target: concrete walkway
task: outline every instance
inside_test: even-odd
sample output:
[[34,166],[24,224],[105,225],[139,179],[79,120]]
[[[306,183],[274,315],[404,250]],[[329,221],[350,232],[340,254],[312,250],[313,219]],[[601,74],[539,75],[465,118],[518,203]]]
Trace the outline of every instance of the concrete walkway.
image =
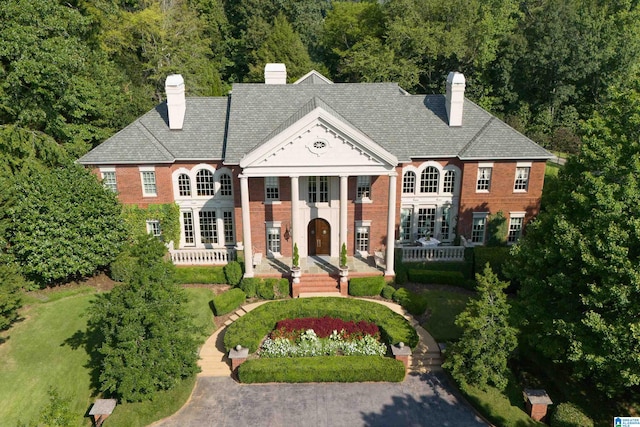
[[175,415],[152,424],[161,427],[184,426],[395,426],[420,426],[459,427],[487,425],[450,387],[440,368],[440,354],[436,341],[400,306],[392,302],[367,299],[363,300],[379,303],[406,317],[419,333],[420,341],[410,358],[410,372],[402,383],[330,383],[241,385],[231,378],[230,362],[224,350],[223,337],[226,326],[267,301],[247,305],[236,311],[227,323],[213,334],[201,348],[199,364],[202,370],[199,375],[191,398]]

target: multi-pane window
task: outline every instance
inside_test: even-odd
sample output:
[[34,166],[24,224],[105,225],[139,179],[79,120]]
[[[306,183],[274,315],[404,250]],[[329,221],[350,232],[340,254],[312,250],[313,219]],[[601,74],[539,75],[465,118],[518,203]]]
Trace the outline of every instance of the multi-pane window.
[[356,250],[360,252],[369,252],[369,227],[362,226],[364,227],[356,227]]
[[427,238],[430,237],[435,237],[433,235],[435,227],[436,213],[436,208],[420,208],[418,211],[417,221],[418,229],[419,236]]
[[441,223],[440,234],[440,240],[445,241],[450,240],[450,207],[445,205],[442,209]]
[[514,191],[527,191],[529,178],[530,168],[528,167],[516,167],[516,173],[514,187]]
[[223,228],[225,243],[227,245],[234,243],[234,232],[233,211],[229,210],[225,210],[221,213],[223,213]]
[[474,215],[473,219],[471,237],[471,242],[474,243],[483,244],[485,239],[486,221],[486,215],[484,214],[480,216]]
[[324,203],[328,202],[328,177],[324,176],[318,177],[312,176],[308,178],[308,197],[309,203]]
[[406,242],[411,240],[411,232],[412,214],[412,210],[407,208],[402,208],[400,214],[400,241]]
[[371,199],[371,181],[370,176],[357,176],[357,194],[356,199]]
[[521,236],[524,217],[520,216],[516,217],[511,217],[510,219],[508,235],[508,242],[513,243],[517,241]]
[[104,187],[114,192],[117,192],[117,188],[116,175],[115,171],[103,171],[102,174],[103,183]]
[[265,190],[266,200],[280,200],[279,189],[279,177],[265,177]]
[[180,174],[178,177],[178,184],[179,196],[184,197],[192,196],[191,195],[191,186],[190,177],[186,174]]
[[214,176],[212,172],[206,169],[202,169],[196,173],[196,187],[198,196],[213,196],[215,193],[214,180]]
[[215,211],[200,211],[199,214],[200,231],[201,243],[206,244],[218,244],[218,236],[216,219],[216,215]]
[[437,193],[439,184],[439,172],[437,168],[431,166],[424,169],[421,174],[420,189],[421,193]]
[[225,173],[220,175],[220,192],[221,196],[231,196],[232,194],[232,181],[230,175]]
[[492,168],[490,167],[479,167],[478,170],[476,191],[489,191],[490,189],[491,176]]
[[161,232],[160,223],[158,220],[147,220],[146,223],[147,227],[147,231],[148,233],[153,235],[153,236],[157,237],[161,236]]
[[281,227],[267,227],[267,249],[272,253],[281,253]]
[[189,212],[182,212],[183,223],[184,239],[186,245],[194,245],[195,243],[193,216],[192,212],[188,211]]
[[157,193],[155,173],[154,171],[142,171],[141,174],[142,175],[143,193],[144,196],[155,196]]
[[455,171],[451,170],[447,170],[444,175],[443,182],[443,192],[446,193],[454,193],[455,191]]
[[403,193],[406,194],[413,194],[415,191],[416,174],[413,171],[409,171],[404,174],[403,179]]

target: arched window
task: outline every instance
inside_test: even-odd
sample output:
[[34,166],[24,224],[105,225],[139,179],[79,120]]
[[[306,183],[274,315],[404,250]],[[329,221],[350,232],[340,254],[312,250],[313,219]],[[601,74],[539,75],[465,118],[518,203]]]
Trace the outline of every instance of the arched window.
[[230,175],[229,175],[225,173],[220,175],[220,194],[223,196],[231,196],[232,194],[232,183]]
[[416,174],[412,171],[408,171],[404,173],[403,182],[403,193],[407,194],[408,193],[414,193],[415,191]]
[[444,175],[443,182],[443,192],[446,193],[454,193],[455,191],[455,184],[456,174],[454,170],[447,170]]
[[439,177],[439,173],[436,167],[431,166],[424,169],[421,175],[420,191],[423,193],[438,193]]
[[203,169],[197,172],[196,178],[197,196],[213,196],[215,192],[214,186],[214,182],[213,173],[207,169]]
[[178,176],[178,182],[179,196],[184,197],[192,196],[191,195],[191,186],[190,177],[186,174],[183,173]]

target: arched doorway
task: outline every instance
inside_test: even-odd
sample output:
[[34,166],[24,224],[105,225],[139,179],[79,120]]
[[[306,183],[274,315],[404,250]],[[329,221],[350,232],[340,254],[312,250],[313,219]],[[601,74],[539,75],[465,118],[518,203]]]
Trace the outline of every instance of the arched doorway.
[[330,255],[331,239],[331,228],[329,222],[321,218],[317,218],[310,221],[308,225],[308,235],[307,239],[309,256],[318,255]]

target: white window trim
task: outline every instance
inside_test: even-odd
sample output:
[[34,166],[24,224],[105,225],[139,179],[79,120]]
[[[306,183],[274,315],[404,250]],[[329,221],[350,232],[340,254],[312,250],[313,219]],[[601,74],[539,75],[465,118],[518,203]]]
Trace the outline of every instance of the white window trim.
[[[147,232],[148,234],[152,234],[155,238],[156,237],[162,236],[162,230],[160,225],[160,221],[158,220],[152,219],[154,220],[146,220],[146,224]],[[154,229],[152,224],[157,224],[159,232],[158,234],[154,234],[153,231]]]
[[[526,215],[526,212],[510,212],[509,215],[509,222],[507,230],[507,243],[508,245],[512,245],[516,243],[522,236],[522,232],[524,228],[524,219]],[[520,229],[519,236],[517,240],[513,242],[509,242],[509,234],[511,230],[511,222],[513,218],[522,218],[522,223]]]
[[[234,178],[233,174],[231,170],[225,167],[222,167],[214,171],[214,185],[215,190],[214,197],[224,199],[233,199],[235,194],[234,185]],[[230,177],[231,191],[231,195],[221,195],[221,183],[220,178],[222,174],[226,174]]]
[[[275,205],[281,204],[281,197],[280,181],[279,176],[274,177],[270,176],[265,176],[264,179],[264,204],[268,204]],[[267,178],[275,178],[276,180],[278,192],[278,198],[276,199],[272,199],[268,198],[267,188],[271,188],[267,186]]]
[[[158,194],[157,177],[155,173],[155,166],[139,166],[140,180],[141,180],[142,190],[143,197],[157,197]],[[155,193],[147,193],[145,190],[145,186],[144,181],[143,172],[153,172],[154,174],[155,189]]]
[[[371,248],[371,220],[361,220],[355,222],[355,228],[367,228],[368,232],[367,237],[369,249]],[[361,251],[356,249],[360,256],[366,259],[369,255],[369,251]],[[355,244],[357,249],[358,242],[357,239],[357,230],[354,230]]]
[[[526,164],[522,164],[518,163],[516,166],[514,177],[514,181],[513,192],[516,193],[527,193],[529,189],[529,186],[531,174],[531,166]],[[517,189],[515,188],[517,177],[518,179],[518,169],[521,168],[528,168],[528,173],[526,181],[526,188],[524,189]]]
[[369,204],[373,203],[371,196],[372,188],[372,176],[368,175],[360,175],[363,176],[367,176],[369,179],[369,197],[363,197],[361,198],[357,197],[357,193],[359,184],[358,181],[360,177],[361,176],[356,176],[356,198],[353,203]]
[[[482,246],[486,244],[487,236],[487,227],[488,223],[487,220],[490,212],[474,212],[471,225],[471,232],[470,237],[468,241],[471,245],[476,246]],[[484,218],[485,222],[484,223],[484,227],[483,238],[481,242],[473,242],[473,223],[476,218]]]
[[[490,193],[492,185],[493,173],[493,168],[494,164],[495,163],[492,162],[488,163],[478,163],[475,186],[476,193]],[[478,185],[480,173],[480,170],[484,168],[491,168],[490,175],[488,189],[478,189]]]
[[[100,166],[99,169],[101,176],[101,178],[104,182],[105,177],[105,173],[113,173],[115,178],[116,186],[116,190],[115,190],[117,193],[117,182],[116,167],[114,166]],[[111,188],[104,186],[107,188],[111,189]]]
[[282,258],[281,252],[273,252],[268,249],[268,230],[271,228],[276,228],[280,229],[280,245],[282,249],[283,242],[282,241],[283,237],[281,221],[265,221],[265,242],[266,244],[267,256],[271,258]]

